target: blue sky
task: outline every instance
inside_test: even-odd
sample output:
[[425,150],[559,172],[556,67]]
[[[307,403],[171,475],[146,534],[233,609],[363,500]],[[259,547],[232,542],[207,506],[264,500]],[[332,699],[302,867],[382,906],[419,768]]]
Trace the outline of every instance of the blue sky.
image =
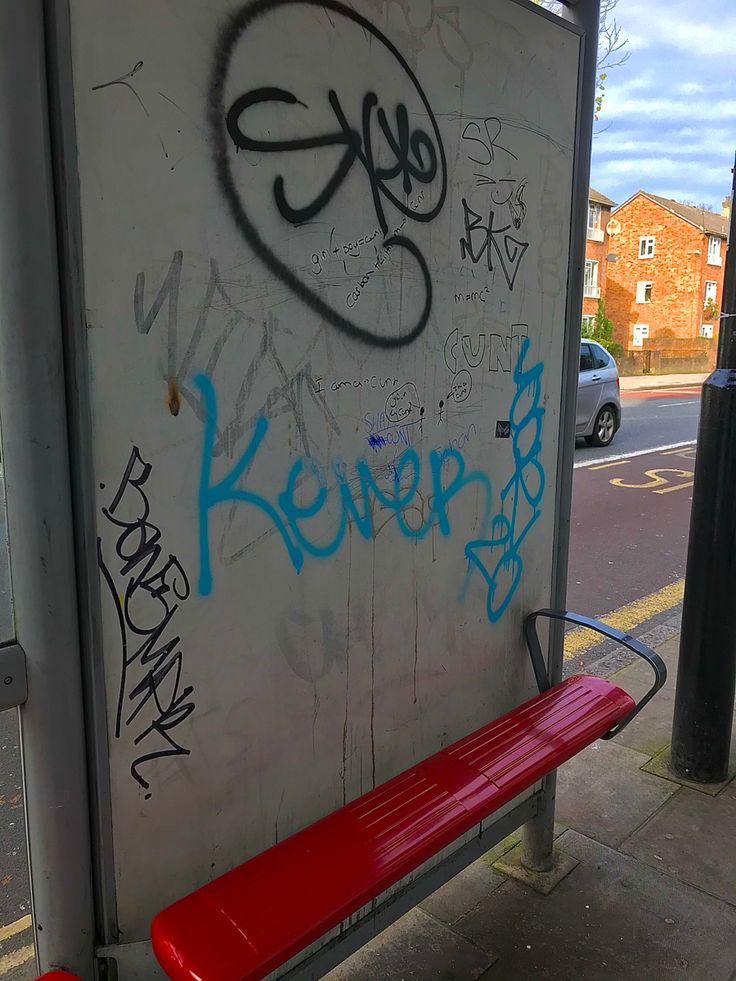
[[609,72],[602,114],[594,129],[591,185],[620,203],[640,188],[656,194],[707,204],[720,212],[722,200],[731,190],[731,170],[736,149],[736,0],[619,0],[615,16],[629,42],[630,56],[626,64]]

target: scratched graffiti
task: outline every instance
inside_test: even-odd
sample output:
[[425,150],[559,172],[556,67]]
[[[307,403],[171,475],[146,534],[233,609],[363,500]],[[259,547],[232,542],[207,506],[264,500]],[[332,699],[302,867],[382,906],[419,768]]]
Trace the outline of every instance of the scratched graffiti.
[[[529,340],[524,336],[513,373],[515,393],[509,409],[514,465],[514,472],[500,493],[495,514],[491,479],[485,471],[468,469],[459,445],[430,450],[426,469],[419,454],[412,446],[404,450],[394,466],[391,487],[382,486],[364,456],[354,462],[355,478],[351,479],[344,463],[336,460],[324,468],[299,456],[288,470],[281,489],[269,497],[252,485],[260,454],[269,436],[269,419],[259,419],[243,453],[226,475],[213,481],[212,462],[218,426],[217,394],[211,381],[204,373],[196,377],[205,408],[198,501],[199,517],[199,594],[207,596],[214,590],[210,537],[210,513],[223,505],[246,505],[260,513],[277,535],[295,572],[300,573],[308,560],[330,558],[340,549],[351,526],[367,541],[375,537],[374,513],[376,504],[391,512],[398,532],[404,538],[421,541],[434,527],[446,538],[453,532],[449,505],[469,492],[481,494],[479,528],[490,528],[490,536],[467,542],[464,550],[469,563],[480,571],[488,587],[487,613],[491,622],[499,619],[508,607],[523,574],[522,544],[540,515],[546,477],[540,460],[543,411],[541,404],[542,362],[527,366]],[[316,537],[308,525],[327,510],[338,512],[332,531],[325,537]],[[405,513],[420,496],[429,502],[428,512],[420,524],[409,524]],[[416,389],[404,385],[405,396],[394,401],[394,412],[410,411]],[[309,503],[297,503],[297,487],[300,499]],[[473,435],[468,429],[464,443]]]

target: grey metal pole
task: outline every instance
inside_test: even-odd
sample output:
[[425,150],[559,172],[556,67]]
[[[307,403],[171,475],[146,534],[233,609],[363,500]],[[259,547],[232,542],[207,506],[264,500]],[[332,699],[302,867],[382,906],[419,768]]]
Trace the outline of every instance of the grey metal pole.
[[[589,185],[600,11],[600,0],[579,0],[566,6],[562,16],[584,31],[583,60],[579,77],[578,104],[578,135],[574,165],[572,221],[570,245],[570,268],[563,378],[563,402],[555,509],[557,520],[555,531],[554,573],[551,601],[553,607],[565,609],[575,432],[575,409],[579,363],[579,346],[584,275]],[[553,865],[554,807],[556,788],[556,771],[544,778],[537,816],[524,827],[522,842],[522,863],[526,868],[536,871],[548,871]],[[550,627],[550,654],[548,668],[552,683],[558,682],[562,676],[564,631],[559,623]]]
[[736,681],[736,513],[734,502],[736,478],[736,222],[732,209],[736,195],[736,163],[733,174],[729,239],[725,265],[717,366],[703,386],[696,460],[671,753],[671,767],[676,774],[700,782],[720,782],[727,778]]
[[36,953],[40,970],[62,966],[88,979],[93,976],[93,932],[89,823],[71,511],[55,221],[46,85],[44,23],[41,0],[4,0],[0,5],[0,370],[0,411],[16,637],[26,653],[30,696],[20,715]]

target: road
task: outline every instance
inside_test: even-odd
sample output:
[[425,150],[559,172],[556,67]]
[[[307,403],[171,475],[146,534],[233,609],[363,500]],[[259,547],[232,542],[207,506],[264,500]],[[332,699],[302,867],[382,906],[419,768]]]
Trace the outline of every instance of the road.
[[635,452],[654,447],[667,446],[696,439],[701,388],[693,386],[673,389],[622,393],[622,425],[610,446],[601,448],[589,447],[582,439],[576,442],[575,465],[579,467],[618,455]]
[[[680,609],[689,530],[695,450],[701,389],[695,387],[633,393],[623,396],[622,426],[610,447],[595,449],[579,443],[575,453],[568,587],[568,607],[639,634],[676,619]],[[590,634],[577,633],[566,641],[566,650],[577,667],[589,668],[596,660],[609,654],[612,647],[595,644]]]
[[[634,393],[623,396],[623,424],[609,448],[595,449],[580,441],[576,450],[567,606],[580,612],[625,624],[625,630],[653,623],[677,610],[684,575],[692,486],[692,472],[699,406],[699,388]],[[33,978],[27,872],[26,868],[17,723],[14,712],[0,713],[0,980],[23,981]],[[585,636],[573,634],[569,660],[587,665],[606,655],[606,647],[593,646]]]

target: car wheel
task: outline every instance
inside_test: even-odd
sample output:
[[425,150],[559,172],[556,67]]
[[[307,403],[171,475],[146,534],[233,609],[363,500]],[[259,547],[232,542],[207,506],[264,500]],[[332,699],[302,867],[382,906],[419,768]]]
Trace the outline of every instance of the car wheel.
[[610,406],[604,406],[599,412],[596,418],[592,435],[585,437],[588,444],[593,446],[602,447],[608,446],[613,439],[616,429],[616,418],[614,409]]

